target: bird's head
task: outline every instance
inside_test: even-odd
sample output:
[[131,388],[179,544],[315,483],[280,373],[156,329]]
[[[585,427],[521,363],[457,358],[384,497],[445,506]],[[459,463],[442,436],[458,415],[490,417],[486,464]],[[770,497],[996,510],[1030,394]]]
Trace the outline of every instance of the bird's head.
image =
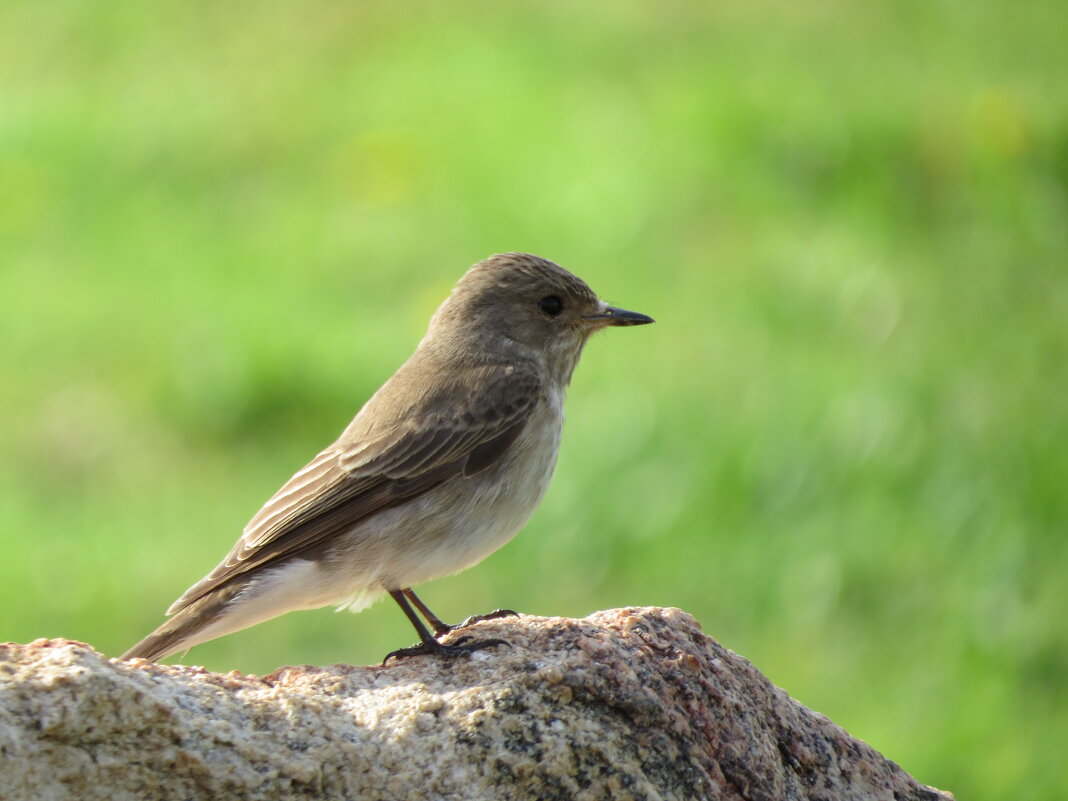
[[540,257],[523,253],[506,253],[492,256],[474,265],[462,278],[432,319],[428,337],[462,352],[508,357],[516,354],[541,359],[547,368],[560,376],[565,383],[569,380],[583,346],[591,334],[605,327],[639,325],[654,322],[649,316],[606,305],[581,279],[552,262]]

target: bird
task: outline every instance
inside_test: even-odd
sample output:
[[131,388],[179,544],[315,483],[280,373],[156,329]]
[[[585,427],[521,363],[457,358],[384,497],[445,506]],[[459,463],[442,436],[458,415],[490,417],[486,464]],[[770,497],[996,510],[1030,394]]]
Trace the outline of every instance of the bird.
[[510,540],[528,521],[546,492],[556,463],[564,416],[564,396],[586,342],[599,329],[654,323],[650,316],[605,304],[581,279],[548,259],[526,253],[499,253],[477,263],[464,274],[430,320],[427,332],[407,361],[372,395],[337,439],[291,477],[252,518],[225,559],[169,606],[166,621],[122,656],[155,661],[291,611],[329,606],[358,612],[386,593],[394,599],[417,631],[419,643],[389,653],[384,660],[427,654],[453,656],[507,643],[499,639],[440,641],[451,631],[479,620],[517,614],[509,609],[473,617],[456,626],[443,623],[412,590],[413,586],[472,567]]

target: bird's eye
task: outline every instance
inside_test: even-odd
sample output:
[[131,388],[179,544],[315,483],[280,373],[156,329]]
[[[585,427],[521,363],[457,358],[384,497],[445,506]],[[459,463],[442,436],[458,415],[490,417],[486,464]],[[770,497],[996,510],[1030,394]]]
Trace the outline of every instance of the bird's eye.
[[538,303],[539,307],[547,314],[552,317],[558,316],[564,310],[564,302],[557,296],[551,295],[541,299]]

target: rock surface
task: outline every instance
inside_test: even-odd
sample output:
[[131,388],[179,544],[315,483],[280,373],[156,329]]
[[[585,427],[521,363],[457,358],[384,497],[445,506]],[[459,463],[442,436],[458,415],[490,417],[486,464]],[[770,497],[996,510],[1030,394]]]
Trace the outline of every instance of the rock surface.
[[505,637],[511,644],[449,661],[423,655],[382,666],[284,667],[265,677],[210,673],[198,668],[109,660],[83,644],[62,639],[0,645],[0,796],[8,801],[208,799],[544,799],[636,801],[640,799],[953,799],[920,783],[864,743],[788,697],[745,660],[703,634],[692,617],[676,609],[638,608],[600,612],[582,620],[525,617],[476,623],[477,637]]

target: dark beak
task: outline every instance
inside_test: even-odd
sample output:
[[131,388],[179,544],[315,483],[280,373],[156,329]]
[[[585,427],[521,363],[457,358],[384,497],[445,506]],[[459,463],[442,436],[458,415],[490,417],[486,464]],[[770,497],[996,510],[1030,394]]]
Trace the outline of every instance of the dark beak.
[[602,313],[587,316],[583,319],[605,326],[628,326],[641,325],[653,323],[654,319],[644,314],[615,307],[607,306]]

